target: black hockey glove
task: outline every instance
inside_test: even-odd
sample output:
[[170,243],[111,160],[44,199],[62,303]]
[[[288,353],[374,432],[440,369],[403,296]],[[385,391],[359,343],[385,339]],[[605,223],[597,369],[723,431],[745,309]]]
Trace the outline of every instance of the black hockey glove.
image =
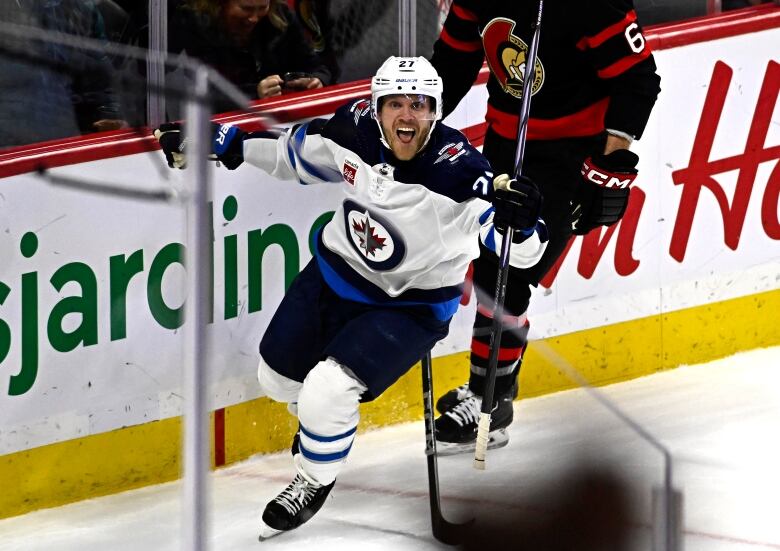
[[[211,127],[213,155],[208,156],[210,160],[220,161],[227,168],[232,170],[243,164],[243,140],[246,133],[237,127],[225,124],[221,125],[212,122]],[[182,123],[164,123],[154,131],[154,136],[158,140],[167,160],[169,167],[181,169],[186,168],[186,149],[187,139],[183,137],[184,129]]]
[[184,169],[186,166],[186,158],[185,154],[186,140],[183,136],[181,123],[162,123],[159,128],[154,130],[154,136],[158,141],[164,154],[169,167],[172,168]]
[[572,202],[572,230],[575,235],[584,235],[598,226],[610,226],[621,219],[626,210],[630,194],[630,187],[637,175],[638,155],[626,149],[618,149],[607,155],[600,154],[589,157],[584,161],[581,172],[584,180],[579,187]]
[[[503,174],[496,177],[493,182],[494,189],[493,204],[495,212],[494,217],[494,225],[497,231],[503,235],[508,227],[527,233],[535,227],[538,221],[542,203],[542,197],[535,183],[528,178],[522,176],[518,179],[510,179],[508,175]],[[520,234],[516,237],[523,239],[528,236]]]
[[213,140],[212,149],[217,158],[227,169],[234,170],[244,162],[243,152],[243,142],[247,133],[236,126],[232,126],[227,124],[224,124],[216,127]]

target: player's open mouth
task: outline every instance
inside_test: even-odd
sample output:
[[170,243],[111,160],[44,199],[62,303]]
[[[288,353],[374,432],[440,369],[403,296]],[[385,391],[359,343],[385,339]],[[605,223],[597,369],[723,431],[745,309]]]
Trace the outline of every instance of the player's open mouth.
[[411,143],[414,138],[416,134],[416,130],[411,128],[405,127],[401,127],[396,130],[396,134],[401,142],[405,144]]

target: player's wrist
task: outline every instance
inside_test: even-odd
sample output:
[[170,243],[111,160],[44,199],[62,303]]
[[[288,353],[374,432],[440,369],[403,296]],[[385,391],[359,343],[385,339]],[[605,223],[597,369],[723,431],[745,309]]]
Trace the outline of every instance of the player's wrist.
[[606,131],[609,137],[619,138],[627,142],[627,146],[630,146],[632,144],[636,137],[630,133],[626,132],[616,129],[607,128]]

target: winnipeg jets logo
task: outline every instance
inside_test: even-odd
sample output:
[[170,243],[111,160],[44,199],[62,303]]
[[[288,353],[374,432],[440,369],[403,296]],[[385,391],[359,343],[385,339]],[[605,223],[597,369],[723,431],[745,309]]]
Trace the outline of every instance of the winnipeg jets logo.
[[358,125],[361,116],[365,115],[370,109],[371,103],[368,99],[364,99],[356,102],[351,106],[350,111],[354,113],[354,124]]
[[[486,25],[482,33],[482,39],[488,65],[494,76],[505,92],[518,98],[522,96],[523,81],[527,72],[526,63],[526,58],[529,51],[528,45],[521,39],[512,33],[515,27],[515,21],[499,17],[492,20]],[[541,88],[544,82],[545,74],[541,61],[537,57],[533,71],[533,81],[531,85],[531,95],[536,94]]]
[[449,159],[450,162],[453,162],[462,155],[466,153],[463,142],[459,142],[457,143],[450,143],[437,152],[439,156],[434,162],[435,165],[445,160]]
[[343,205],[345,230],[354,251],[364,263],[374,270],[392,270],[404,259],[406,248],[400,233],[394,229],[393,225],[383,217],[351,200],[346,200]]
[[372,226],[370,217],[366,211],[364,220],[359,220],[353,219],[352,224],[352,230],[359,241],[359,248],[362,249],[367,256],[375,257],[378,250],[384,249],[386,238],[381,236],[376,233],[376,226]]

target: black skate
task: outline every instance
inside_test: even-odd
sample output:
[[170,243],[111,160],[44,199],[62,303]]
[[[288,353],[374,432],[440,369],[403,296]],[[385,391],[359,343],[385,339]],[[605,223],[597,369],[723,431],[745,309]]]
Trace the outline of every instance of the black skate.
[[[436,410],[442,415],[470,396],[474,395],[469,386],[469,382],[468,382],[448,391],[439,398],[436,403]],[[516,378],[511,388],[511,399],[513,400],[517,398],[518,394],[518,383]]]
[[309,520],[322,506],[336,481],[326,486],[318,485],[305,478],[299,473],[290,484],[275,498],[267,504],[262,516],[259,540],[263,541],[282,532],[293,530]]
[[441,414],[443,414],[473,394],[469,388],[469,383],[467,382],[447,392],[438,399],[436,403],[436,410]]
[[[438,455],[444,456],[474,451],[482,402],[481,398],[469,392],[469,396],[452,407],[435,420],[435,425]],[[510,393],[498,400],[497,406],[492,410],[488,445],[488,449],[500,448],[508,444],[509,436],[506,429],[511,423],[513,419],[513,407]]]

